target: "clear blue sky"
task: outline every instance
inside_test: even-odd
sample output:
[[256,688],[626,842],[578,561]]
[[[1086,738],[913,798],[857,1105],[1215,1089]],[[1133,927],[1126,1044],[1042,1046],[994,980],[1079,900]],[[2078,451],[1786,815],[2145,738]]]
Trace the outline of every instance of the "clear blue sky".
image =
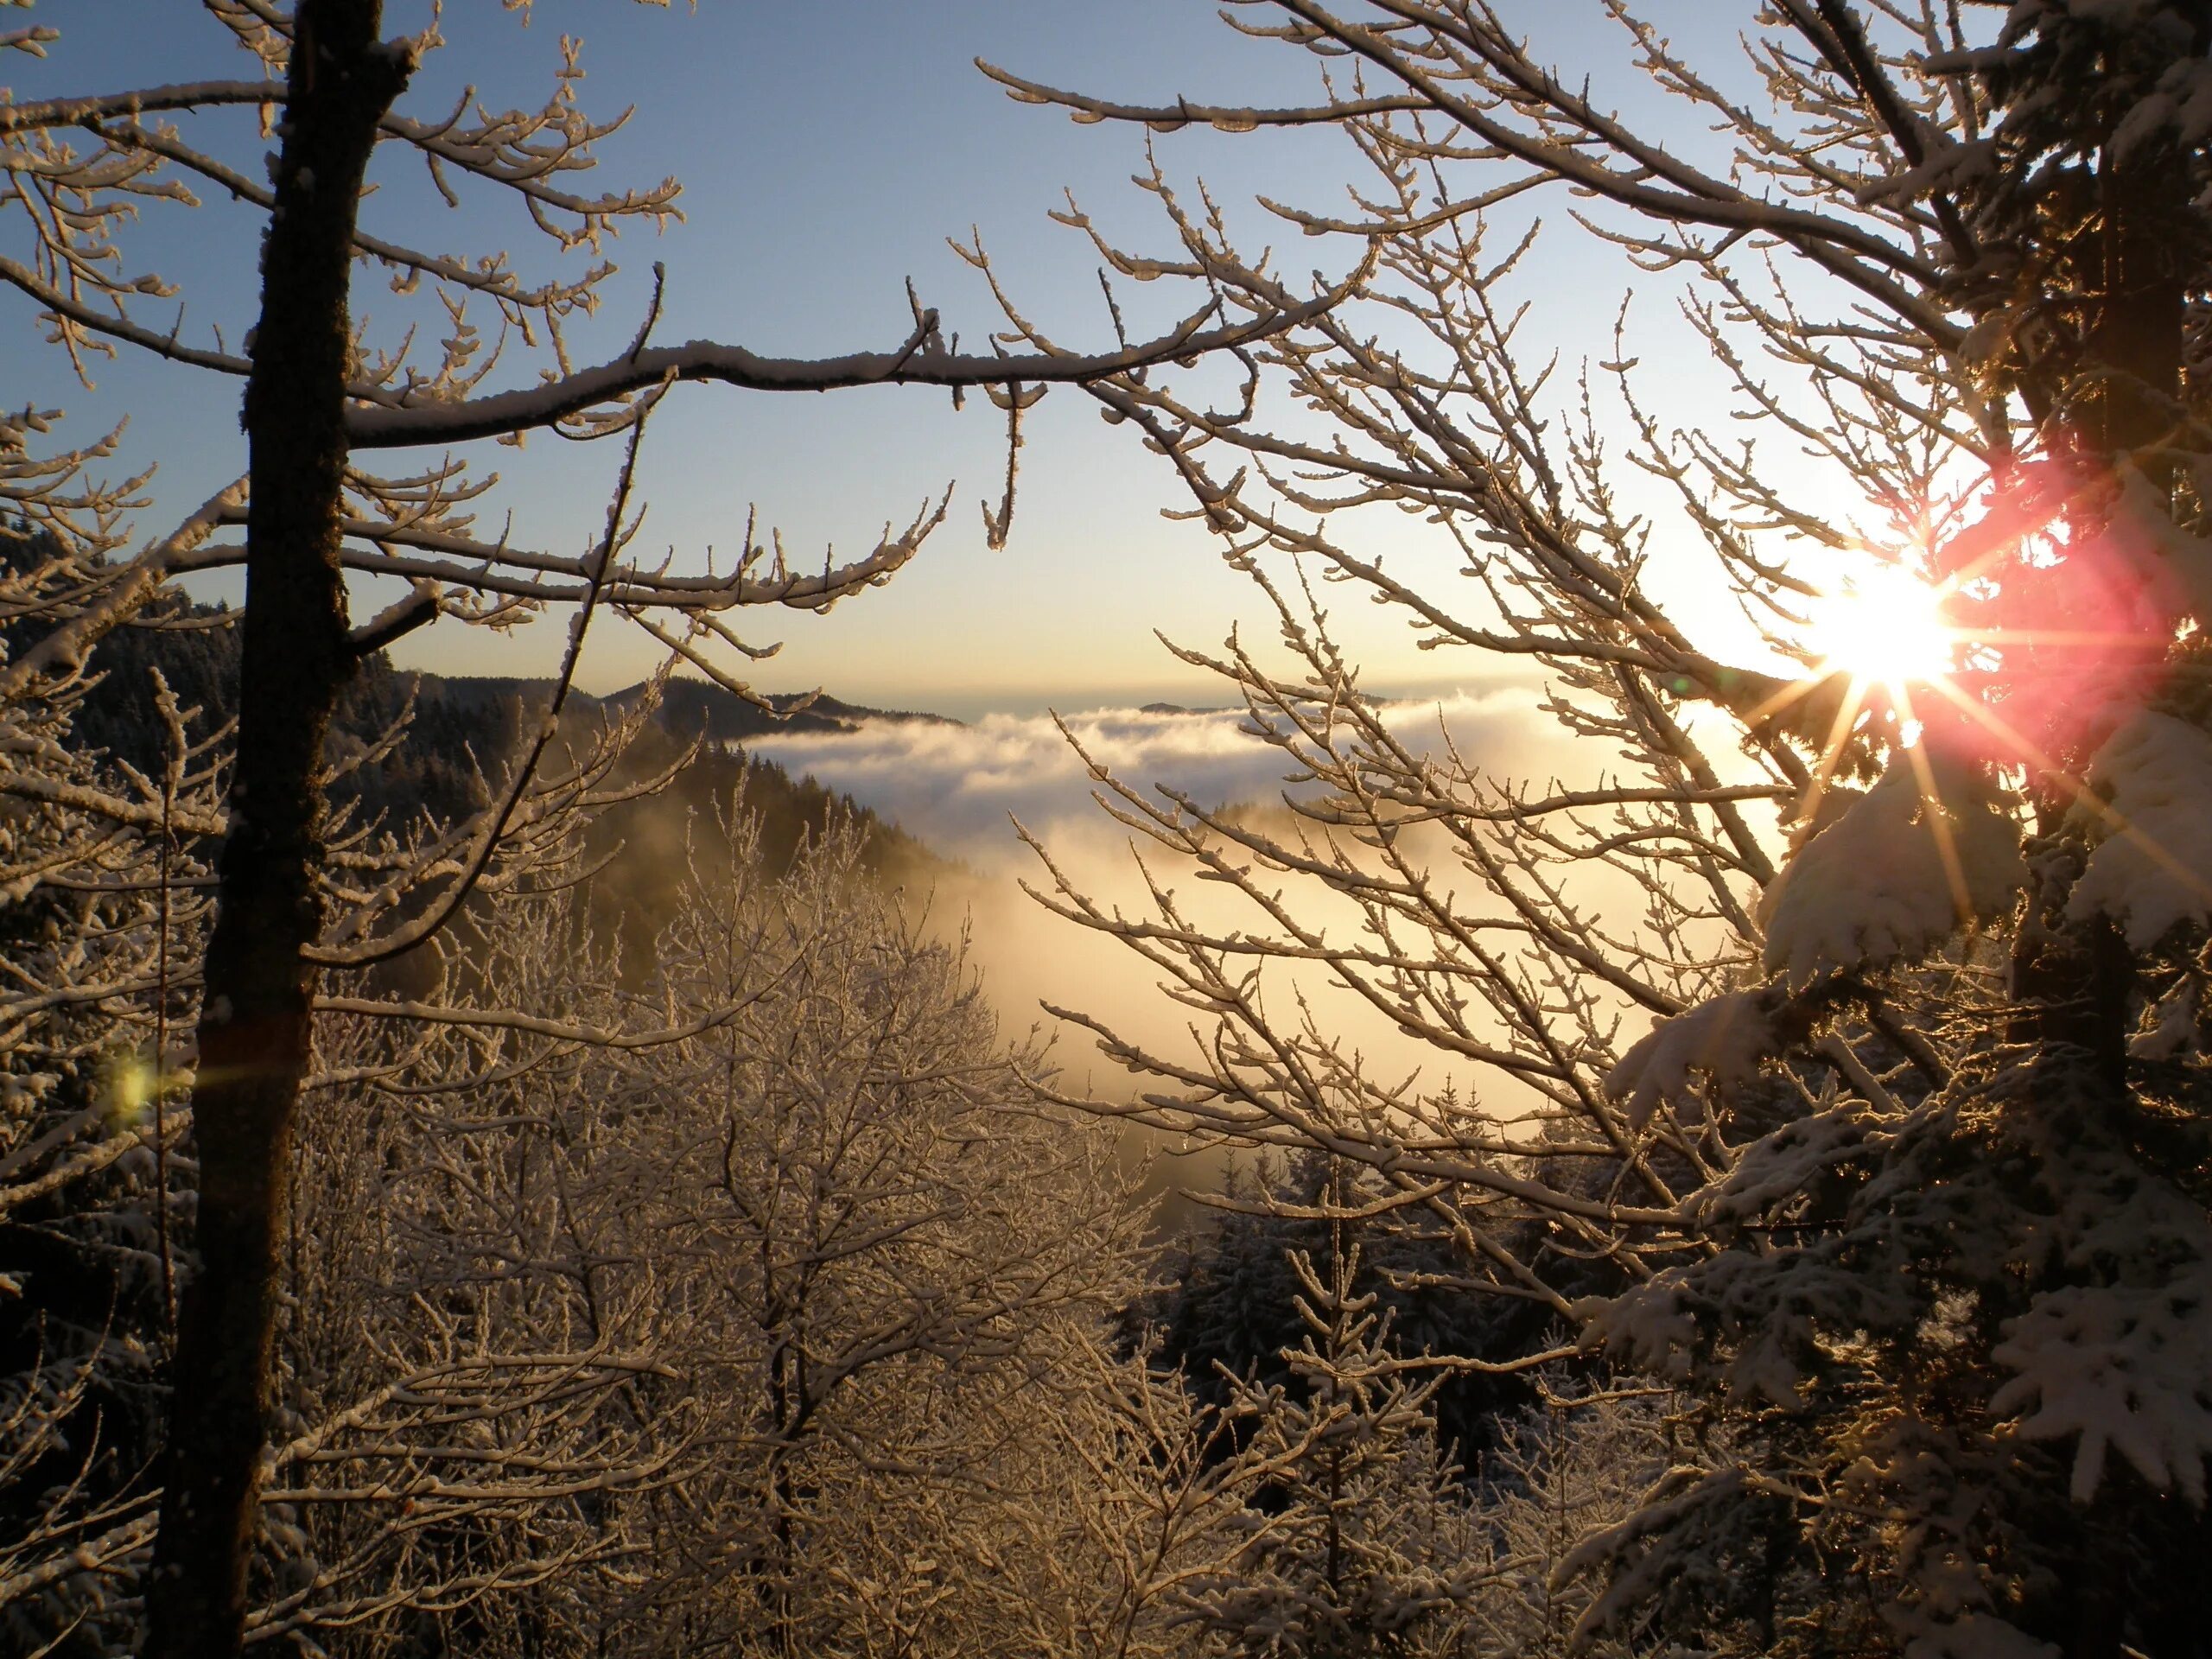
[[[992,326],[989,300],[944,241],[977,225],[1017,296],[1070,342],[1108,340],[1088,245],[1046,218],[1067,187],[1128,245],[1162,245],[1158,218],[1128,176],[1142,162],[1142,135],[1013,103],[971,67],[980,55],[1038,78],[1144,99],[1185,92],[1240,103],[1311,96],[1311,60],[1231,33],[1198,0],[713,0],[660,10],[606,0],[539,0],[527,29],[489,0],[451,0],[443,23],[452,45],[429,61],[409,99],[416,114],[443,109],[467,81],[496,109],[543,100],[564,31],[584,39],[582,107],[602,118],[634,105],[631,125],[603,146],[600,186],[682,179],[686,222],[659,236],[633,228],[611,251],[623,268],[601,315],[575,339],[583,359],[615,349],[636,327],[654,259],[670,269],[663,341],[703,335],[789,355],[818,355],[894,344],[908,327],[904,277],[971,340]],[[823,617],[761,613],[752,634],[787,642],[757,683],[959,713],[1200,694],[1151,639],[1154,626],[1207,646],[1254,606],[1243,581],[1220,569],[1207,537],[1157,517],[1179,497],[1164,466],[1071,391],[1049,397],[1033,425],[1013,545],[988,551],[976,504],[999,488],[1001,418],[978,398],[957,416],[941,395],[893,391],[796,397],[681,388],[656,423],[647,459],[648,542],[691,564],[708,545],[734,548],[750,504],[804,556],[863,551],[890,517],[904,524],[924,494],[958,480],[952,518],[893,584]],[[112,365],[88,395],[30,345],[22,304],[8,324],[10,397],[67,407],[76,431],[129,411],[128,458],[162,463],[149,533],[244,466],[233,386],[166,366]],[[248,73],[252,65],[187,0],[41,0],[35,17],[64,32],[48,60],[0,61],[17,99]],[[1260,239],[1295,243],[1246,203],[1257,193],[1313,202],[1356,175],[1348,146],[1328,132],[1227,136],[1193,130],[1158,141],[1177,179],[1203,178]],[[133,246],[183,290],[188,336],[219,323],[233,344],[252,315],[255,242],[251,218],[215,203],[194,214],[155,203]],[[617,453],[540,437],[525,454],[486,448],[478,464],[503,471],[516,539],[573,551],[595,531]],[[562,262],[508,205],[480,190],[454,215],[391,156],[365,219],[402,239],[474,253],[505,245],[527,273]],[[1571,232],[1546,246],[1530,271],[1531,341],[1603,357],[1614,308],[1635,274]],[[564,630],[543,621],[505,643],[448,622],[409,643],[406,660],[450,671],[542,672]],[[1529,8],[1551,48],[1576,70],[1618,60],[1618,39],[1590,5],[1571,29],[1548,7]],[[1448,676],[1448,665],[1402,650],[1397,632],[1346,607],[1346,621],[1382,683]],[[590,675],[606,685],[636,677],[649,656],[610,626]],[[1732,10],[1669,0],[1656,10],[1725,42]],[[220,117],[213,130],[229,157],[257,151],[250,117]],[[375,324],[400,308],[365,270],[356,302]],[[1157,285],[1128,296],[1157,322],[1185,298]],[[390,32],[418,28],[427,7],[393,0]],[[1344,251],[1312,243],[1312,262],[1342,262]]]

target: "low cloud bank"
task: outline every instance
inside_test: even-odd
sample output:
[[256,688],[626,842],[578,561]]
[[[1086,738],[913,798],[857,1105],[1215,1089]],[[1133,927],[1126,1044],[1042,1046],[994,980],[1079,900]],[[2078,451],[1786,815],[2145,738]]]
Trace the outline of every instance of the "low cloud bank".
[[[1091,802],[1094,782],[1082,757],[1048,717],[995,715],[966,726],[914,721],[871,721],[852,733],[779,734],[754,741],[753,750],[797,774],[807,774],[871,807],[944,854],[988,871],[1030,862],[1012,834],[1009,815],[1052,840],[1063,830],[1119,831]],[[1175,712],[1106,708],[1064,716],[1069,733],[1093,759],[1135,787],[1167,784],[1206,804],[1271,804],[1283,793],[1287,766],[1283,753],[1248,733],[1243,710]],[[1385,719],[1413,747],[1435,749],[1448,738],[1470,761],[1496,773],[1541,771],[1538,746],[1550,736],[1530,691],[1516,688],[1389,705]]]
[[[1039,1005],[1079,1009],[1143,1045],[1180,1054],[1192,1052],[1191,1011],[1160,994],[1157,971],[1122,944],[1052,914],[1018,886],[1050,886],[1044,870],[1013,834],[1010,813],[1037,835],[1079,889],[1109,911],[1145,913],[1151,903],[1131,851],[1132,832],[1098,809],[1087,763],[1049,718],[995,715],[969,725],[873,721],[853,733],[782,734],[754,741],[755,753],[852,796],[976,874],[940,887],[929,899],[935,926],[969,931],[972,961],[1010,1034],[1037,1027],[1053,1037],[1064,1087],[1122,1102],[1154,1084],[1101,1062],[1089,1033],[1061,1027]],[[1287,788],[1286,756],[1245,730],[1243,711],[1171,712],[1112,708],[1065,716],[1068,731],[1096,760],[1138,789],[1165,783],[1207,804],[1274,804]],[[1522,686],[1389,704],[1386,720],[1408,747],[1435,751],[1449,741],[1466,762],[1494,775],[1542,778],[1563,768],[1556,728],[1538,711],[1536,693]],[[1437,1066],[1440,1057],[1406,1037],[1316,967],[1275,963],[1265,976],[1286,1009],[1304,995],[1348,1046],[1398,1074]],[[1217,882],[1199,881],[1155,843],[1137,842],[1151,873],[1202,925],[1267,926],[1240,897]],[[1304,902],[1332,927],[1357,925],[1341,900],[1314,892]],[[1167,1183],[1206,1185],[1208,1160],[1168,1166]]]

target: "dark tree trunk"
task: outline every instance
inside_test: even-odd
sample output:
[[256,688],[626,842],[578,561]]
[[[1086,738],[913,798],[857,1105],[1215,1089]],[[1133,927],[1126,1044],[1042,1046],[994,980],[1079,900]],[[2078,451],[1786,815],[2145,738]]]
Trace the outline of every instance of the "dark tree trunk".
[[[2123,165],[2107,155],[2098,177],[2097,280],[2080,370],[2090,390],[2078,406],[2082,441],[2102,467],[2129,461],[2170,498],[2176,479],[2171,461],[2142,453],[2172,434],[2183,377],[2187,292],[2175,231],[2188,219],[2188,175],[2171,158],[2156,157]],[[2069,922],[2063,914],[2072,877],[2056,874],[2033,894],[2014,947],[2011,989],[2024,1013],[2012,1022],[2012,1038],[2066,1051],[2057,1064],[2078,1066],[2082,1054],[2099,1085],[2114,1094],[2126,1090],[2126,1037],[2133,975],[2133,957],[2108,921]],[[2037,816],[2047,831],[2056,830],[2071,799],[2054,791]]]
[[[2170,501],[2177,479],[2172,462],[2143,453],[2172,435],[2182,385],[2187,295],[2174,231],[2187,219],[2187,174],[2171,160],[2121,165],[2107,154],[2098,179],[2100,290],[2095,296],[2082,366],[2094,379],[2082,405],[2081,438],[2101,467],[2133,464]],[[2050,1118],[2054,1147],[2063,1148],[2074,1135],[2105,1135],[2129,1092],[2126,1045],[2135,976],[2135,955],[2109,919],[2071,920],[2064,914],[2074,878],[2063,864],[2032,897],[2014,949],[2012,992],[2024,1013],[2013,1032],[2038,1044],[2037,1108]],[[2150,1541],[2146,1513],[2133,1486],[2125,1471],[2113,1471],[2098,1507],[2076,1516],[2075,1576],[2046,1636],[2067,1659],[2121,1659],[2133,1633],[2161,1627],[2171,1605],[2194,1599],[2194,1587],[2174,1577],[2131,1583],[2133,1567]],[[2049,802],[2050,830],[2069,802],[2055,794]]]
[[200,1169],[197,1230],[200,1265],[187,1300],[175,1365],[162,1504],[147,1603],[149,1659],[229,1659],[239,1650],[265,1441],[277,1260],[297,1099],[308,1058],[314,974],[304,958],[321,922],[315,879],[322,855],[319,768],[327,726],[353,662],[339,555],[341,483],[347,456],[343,425],[350,329],[347,297],[357,205],[378,120],[404,86],[410,61],[378,42],[381,0],[302,0],[296,16],[274,213],[264,251],[263,300],[244,412],[251,456],[247,591],[229,835],[220,861],[218,917],[206,959],[194,1122]]

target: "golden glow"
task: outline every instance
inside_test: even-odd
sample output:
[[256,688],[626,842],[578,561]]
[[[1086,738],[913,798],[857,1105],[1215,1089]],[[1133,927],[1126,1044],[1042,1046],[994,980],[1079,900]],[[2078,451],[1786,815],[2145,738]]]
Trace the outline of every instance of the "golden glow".
[[118,1131],[149,1126],[157,1117],[157,1106],[188,1092],[195,1078],[195,1071],[188,1066],[161,1070],[149,1055],[124,1053],[111,1056],[104,1068],[104,1109],[111,1127]]
[[1859,683],[1891,688],[1939,682],[1953,671],[1959,635],[1942,618],[1939,592],[1904,570],[1877,565],[1819,601],[1809,620],[1808,644],[1818,656],[1821,673],[1845,672]]
[[154,1067],[143,1059],[133,1056],[115,1061],[110,1075],[109,1117],[118,1128],[134,1127],[147,1116],[160,1079]]

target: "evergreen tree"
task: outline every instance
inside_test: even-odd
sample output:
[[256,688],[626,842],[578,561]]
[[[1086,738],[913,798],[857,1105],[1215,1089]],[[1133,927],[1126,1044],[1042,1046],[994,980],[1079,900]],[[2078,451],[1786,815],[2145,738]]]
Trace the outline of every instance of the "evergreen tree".
[[[1287,1254],[1301,1340],[1280,1353],[1288,1380],[1277,1383],[1231,1376],[1227,1419],[1243,1427],[1235,1478],[1254,1491],[1243,1518],[1250,1538],[1230,1570],[1197,1587],[1192,1598],[1198,1626],[1223,1638],[1232,1653],[1334,1659],[1463,1651],[1480,1588],[1491,1575],[1480,1521],[1439,1443],[1431,1406],[1438,1379],[1416,1380],[1391,1344],[1390,1319],[1376,1291],[1362,1287],[1362,1250],[1344,1220],[1330,1221],[1324,1255],[1294,1247]],[[1332,1198],[1342,1210],[1342,1172],[1332,1172]]]
[[[1247,907],[1234,921],[1155,887],[1156,914],[1110,916],[1062,883],[1058,907],[1138,950],[1217,1025],[1189,1054],[1106,1038],[1112,1055],[1160,1078],[1142,1115],[1183,1136],[1313,1147],[1366,1164],[1408,1215],[1442,1215],[1459,1233],[1468,1284],[1551,1306],[1591,1351],[1683,1389],[1710,1433],[1572,1560],[1607,1586],[1581,1617],[1580,1638],[1664,1628],[1694,1645],[1761,1652],[2165,1656],[2207,1651],[2212,1394],[2212,1093],[2201,1013],[2212,916],[2212,8],[2197,0],[2025,0],[2002,9],[1771,0],[1744,41],[1756,92],[1616,3],[1632,59],[1693,122],[1616,114],[1582,69],[1547,67],[1500,8],[1451,0],[1287,1],[1239,10],[1243,29],[1316,55],[1330,79],[1309,107],[1110,103],[1002,75],[1015,94],[1096,118],[1252,129],[1338,123],[1374,168],[1351,206],[1279,208],[1309,233],[1376,238],[1384,273],[1367,298],[1261,352],[1263,391],[1232,407],[1158,378],[1093,390],[1170,459],[1282,623],[1287,668],[1243,641],[1183,658],[1225,677],[1292,772],[1289,831],[1122,785],[1115,807]],[[1646,371],[1632,321],[1567,399],[1516,342],[1520,250],[1484,245],[1484,217],[1541,190],[1572,190],[1588,231],[1686,285],[1685,315],[1751,419],[1745,442],[1694,424]],[[1542,673],[1562,743],[1551,777],[1510,779],[1369,698],[1285,555],[1406,613],[1422,643]],[[1325,977],[1434,1055],[1423,1077],[1380,1081],[1327,1017]],[[1216,215],[1191,213],[1200,266],[1256,306],[1278,290]],[[1364,541],[1382,503],[1427,520],[1469,588]],[[1674,524],[1629,505],[1620,453],[1682,509]],[[1269,396],[1307,405],[1320,427],[1274,423]],[[1716,620],[1732,601],[1759,630],[1730,635]]]

